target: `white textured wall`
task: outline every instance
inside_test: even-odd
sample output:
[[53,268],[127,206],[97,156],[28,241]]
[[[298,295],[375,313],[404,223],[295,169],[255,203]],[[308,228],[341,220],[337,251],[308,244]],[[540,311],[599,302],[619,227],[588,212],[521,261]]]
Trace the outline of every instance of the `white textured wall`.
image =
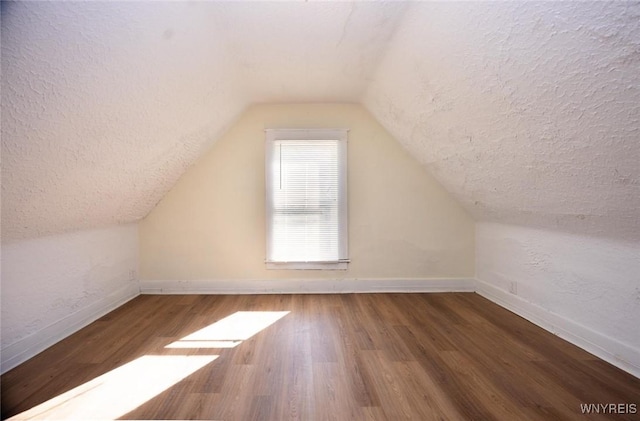
[[542,321],[543,326],[575,342],[589,350],[636,374],[640,374],[640,330],[637,325],[640,320],[640,243],[606,239],[517,226],[491,223],[477,223],[476,228],[476,266],[477,278],[480,282],[479,291],[536,321]]
[[138,262],[138,225],[126,225],[96,230],[76,232],[10,243],[2,246],[1,325],[2,367],[3,372],[46,348],[96,318],[138,294],[137,268]]
[[2,62],[3,240],[14,240],[137,221],[146,215],[186,169],[226,128],[247,104],[239,91],[226,49],[208,15],[198,7],[181,2],[16,2],[2,4]]
[[374,115],[469,211],[477,220],[516,224],[614,238],[640,240],[640,2],[516,2],[416,2],[406,14],[370,84],[363,103]]
[[238,2],[4,2],[2,6],[2,73],[3,229],[4,240],[22,239],[139,220],[148,214],[182,174],[209,146],[215,142],[252,101],[358,101],[407,5],[394,3],[371,4],[274,2],[244,4]]

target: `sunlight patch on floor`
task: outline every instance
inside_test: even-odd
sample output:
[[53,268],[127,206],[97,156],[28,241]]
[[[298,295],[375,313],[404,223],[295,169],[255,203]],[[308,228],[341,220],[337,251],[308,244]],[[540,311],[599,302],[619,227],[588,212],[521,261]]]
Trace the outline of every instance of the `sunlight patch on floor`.
[[128,363],[71,390],[18,415],[14,416],[9,420],[38,419],[72,419],[76,420],[105,419],[116,419],[128,413],[206,365],[216,359],[218,355],[202,356],[151,356],[147,355]]
[[166,348],[214,348],[213,344],[219,343],[221,348],[229,348],[234,347],[242,341],[248,339],[259,332],[268,327],[289,313],[289,311],[239,311],[224,318],[181,339],[166,346]]
[[223,341],[219,340],[215,341],[202,340],[196,341],[189,341],[182,340],[171,343],[164,348],[182,349],[207,348],[211,349],[218,348],[233,348],[241,343],[243,341]]
[[[145,355],[98,377],[52,399],[13,417],[9,420],[40,419],[71,419],[75,420],[106,419],[116,419],[134,410],[216,359],[219,355],[196,356],[192,355]],[[196,349],[233,348],[283,318],[290,311],[239,311],[164,347],[175,349]]]

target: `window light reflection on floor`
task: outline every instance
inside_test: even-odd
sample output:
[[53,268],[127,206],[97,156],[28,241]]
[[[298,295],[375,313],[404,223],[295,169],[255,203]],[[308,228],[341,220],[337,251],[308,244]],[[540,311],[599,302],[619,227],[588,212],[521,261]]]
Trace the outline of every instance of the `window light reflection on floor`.
[[257,333],[268,327],[289,313],[289,311],[239,311],[191,334],[186,336],[180,340],[167,345],[166,348],[233,348],[243,341],[248,339]]
[[171,343],[164,348],[185,349],[205,348],[214,349],[233,348],[241,343],[243,341],[206,341],[208,340],[190,341],[181,340]]
[[[145,355],[11,418],[9,420],[40,419],[85,419],[116,419],[134,410],[216,359],[218,355],[195,356],[191,355]],[[181,349],[206,348],[233,348],[287,315],[290,311],[239,311],[164,347],[166,348]]]
[[38,419],[71,419],[75,420],[108,419],[116,419],[128,413],[216,359],[218,355],[200,356],[154,356],[146,355],[126,364],[37,406],[14,417],[9,420]]

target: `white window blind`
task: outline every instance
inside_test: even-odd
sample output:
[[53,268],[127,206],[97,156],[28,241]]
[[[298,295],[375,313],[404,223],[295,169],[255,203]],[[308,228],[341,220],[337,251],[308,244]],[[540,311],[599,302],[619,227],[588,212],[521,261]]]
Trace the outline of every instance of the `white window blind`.
[[347,255],[346,196],[346,130],[279,130],[267,130],[266,178],[267,208],[267,264],[302,264],[291,267],[301,269],[346,268]]

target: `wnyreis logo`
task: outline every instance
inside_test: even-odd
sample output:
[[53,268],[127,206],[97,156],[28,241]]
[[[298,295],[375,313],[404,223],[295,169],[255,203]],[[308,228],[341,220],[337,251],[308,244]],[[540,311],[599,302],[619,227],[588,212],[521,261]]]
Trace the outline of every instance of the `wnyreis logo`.
[[580,407],[582,414],[637,414],[637,404],[633,403],[621,403],[617,404],[613,403],[605,404],[596,404],[591,403],[587,404],[580,404]]

